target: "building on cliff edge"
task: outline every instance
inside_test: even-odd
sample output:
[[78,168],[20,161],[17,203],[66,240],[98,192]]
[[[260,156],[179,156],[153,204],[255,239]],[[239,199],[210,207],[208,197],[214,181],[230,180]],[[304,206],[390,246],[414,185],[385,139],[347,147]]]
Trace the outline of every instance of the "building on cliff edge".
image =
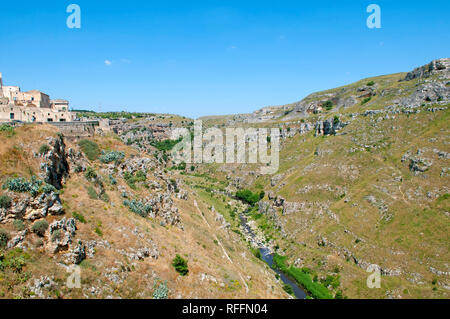
[[50,97],[46,94],[37,90],[22,92],[18,86],[4,86],[3,83],[2,75],[0,72],[0,122],[9,122],[13,121],[30,122],[69,122],[74,121],[76,117],[76,113],[69,111],[69,101],[58,99],[54,100],[50,100]]

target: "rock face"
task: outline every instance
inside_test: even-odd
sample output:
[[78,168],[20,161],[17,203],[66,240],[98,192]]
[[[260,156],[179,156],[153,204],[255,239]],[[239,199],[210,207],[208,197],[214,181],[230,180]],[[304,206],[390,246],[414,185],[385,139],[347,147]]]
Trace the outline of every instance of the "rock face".
[[71,218],[67,219],[65,217],[60,220],[53,222],[49,227],[47,234],[47,243],[46,248],[49,253],[54,254],[60,251],[67,250],[72,242],[76,232],[76,223],[75,219]]
[[409,81],[418,78],[426,78],[432,75],[440,73],[445,74],[448,76],[450,75],[450,58],[441,59],[435,60],[428,64],[415,69],[407,74],[404,81]]
[[430,82],[419,85],[413,93],[406,97],[396,101],[400,105],[406,108],[416,108],[420,106],[425,103],[431,103],[429,102],[445,104],[450,100],[450,87],[441,82]]
[[17,194],[12,192],[8,192],[8,196],[12,199],[12,205],[8,208],[2,208],[0,214],[0,223],[15,219],[22,219],[32,221],[43,218],[49,215],[60,215],[64,213],[64,210],[61,204],[61,201],[58,194],[54,192],[44,193],[37,197],[33,197],[28,194]]
[[67,155],[65,149],[65,145],[62,134],[55,138],[49,138],[48,143],[51,148],[43,157],[44,160],[41,164],[41,168],[42,172],[41,175],[45,182],[54,186],[55,188],[60,189],[62,188],[63,180],[68,176],[69,172],[69,165],[67,161]]
[[326,135],[334,135],[341,129],[348,125],[349,124],[340,121],[340,120],[329,119],[324,121],[319,121],[316,123],[315,130],[315,136]]

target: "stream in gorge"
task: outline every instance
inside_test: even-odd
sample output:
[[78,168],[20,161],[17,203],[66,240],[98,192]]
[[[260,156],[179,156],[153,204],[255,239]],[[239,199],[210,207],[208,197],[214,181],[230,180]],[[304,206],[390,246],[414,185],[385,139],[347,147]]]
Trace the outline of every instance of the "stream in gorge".
[[[280,277],[281,281],[285,284],[290,286],[293,290],[294,294],[297,299],[306,299],[306,293],[295,281],[291,279],[284,273],[278,269],[272,268],[273,262],[273,254],[270,249],[270,248],[266,246],[262,243],[258,241],[258,248],[261,254],[261,259],[269,265]],[[244,214],[240,214],[240,218],[241,224],[247,233],[251,238],[255,240],[256,236],[253,230],[248,224],[247,218]]]

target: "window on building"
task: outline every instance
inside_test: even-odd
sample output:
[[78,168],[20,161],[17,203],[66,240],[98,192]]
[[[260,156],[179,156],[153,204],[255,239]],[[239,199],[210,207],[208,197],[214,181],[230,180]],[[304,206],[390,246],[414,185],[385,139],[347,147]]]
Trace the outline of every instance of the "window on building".
[[14,118],[14,113],[10,113],[10,119],[13,120]]
[[53,119],[52,118],[48,118],[47,121],[49,122],[53,122]]

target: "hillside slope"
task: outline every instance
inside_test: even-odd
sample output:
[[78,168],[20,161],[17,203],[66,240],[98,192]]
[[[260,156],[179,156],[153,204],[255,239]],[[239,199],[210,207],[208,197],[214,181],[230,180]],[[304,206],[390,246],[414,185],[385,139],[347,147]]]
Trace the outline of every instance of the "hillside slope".
[[[347,86],[313,94],[300,102],[283,107],[264,109],[247,116],[207,119],[207,125],[234,125],[264,127],[280,127],[283,143],[280,155],[280,170],[273,176],[260,175],[254,165],[212,166],[203,169],[205,174],[231,183],[230,194],[246,187],[257,193],[264,189],[266,195],[258,204],[259,213],[248,216],[273,245],[278,254],[286,256],[289,264],[308,269],[312,277],[326,284],[328,278],[339,278],[339,284],[329,288],[335,292],[342,291],[343,295],[356,298],[449,298],[450,201],[449,196],[450,174],[450,131],[449,127],[450,79],[450,59],[441,59],[409,72],[366,79]],[[381,270],[381,289],[367,287],[368,267],[374,264]]]
[[[115,135],[98,136],[90,141],[69,141],[54,133],[51,126],[27,125],[17,128],[3,126],[0,135],[0,155],[1,167],[0,178],[2,183],[0,217],[0,297],[8,298],[288,298],[271,269],[255,257],[237,234],[220,227],[215,214],[195,192],[190,192],[175,175],[175,172],[165,170],[156,156],[146,155],[125,144]],[[71,274],[70,267],[75,264],[81,267],[81,289],[67,287],[67,280]],[[171,264],[177,254],[187,261],[188,274],[182,277]]]

